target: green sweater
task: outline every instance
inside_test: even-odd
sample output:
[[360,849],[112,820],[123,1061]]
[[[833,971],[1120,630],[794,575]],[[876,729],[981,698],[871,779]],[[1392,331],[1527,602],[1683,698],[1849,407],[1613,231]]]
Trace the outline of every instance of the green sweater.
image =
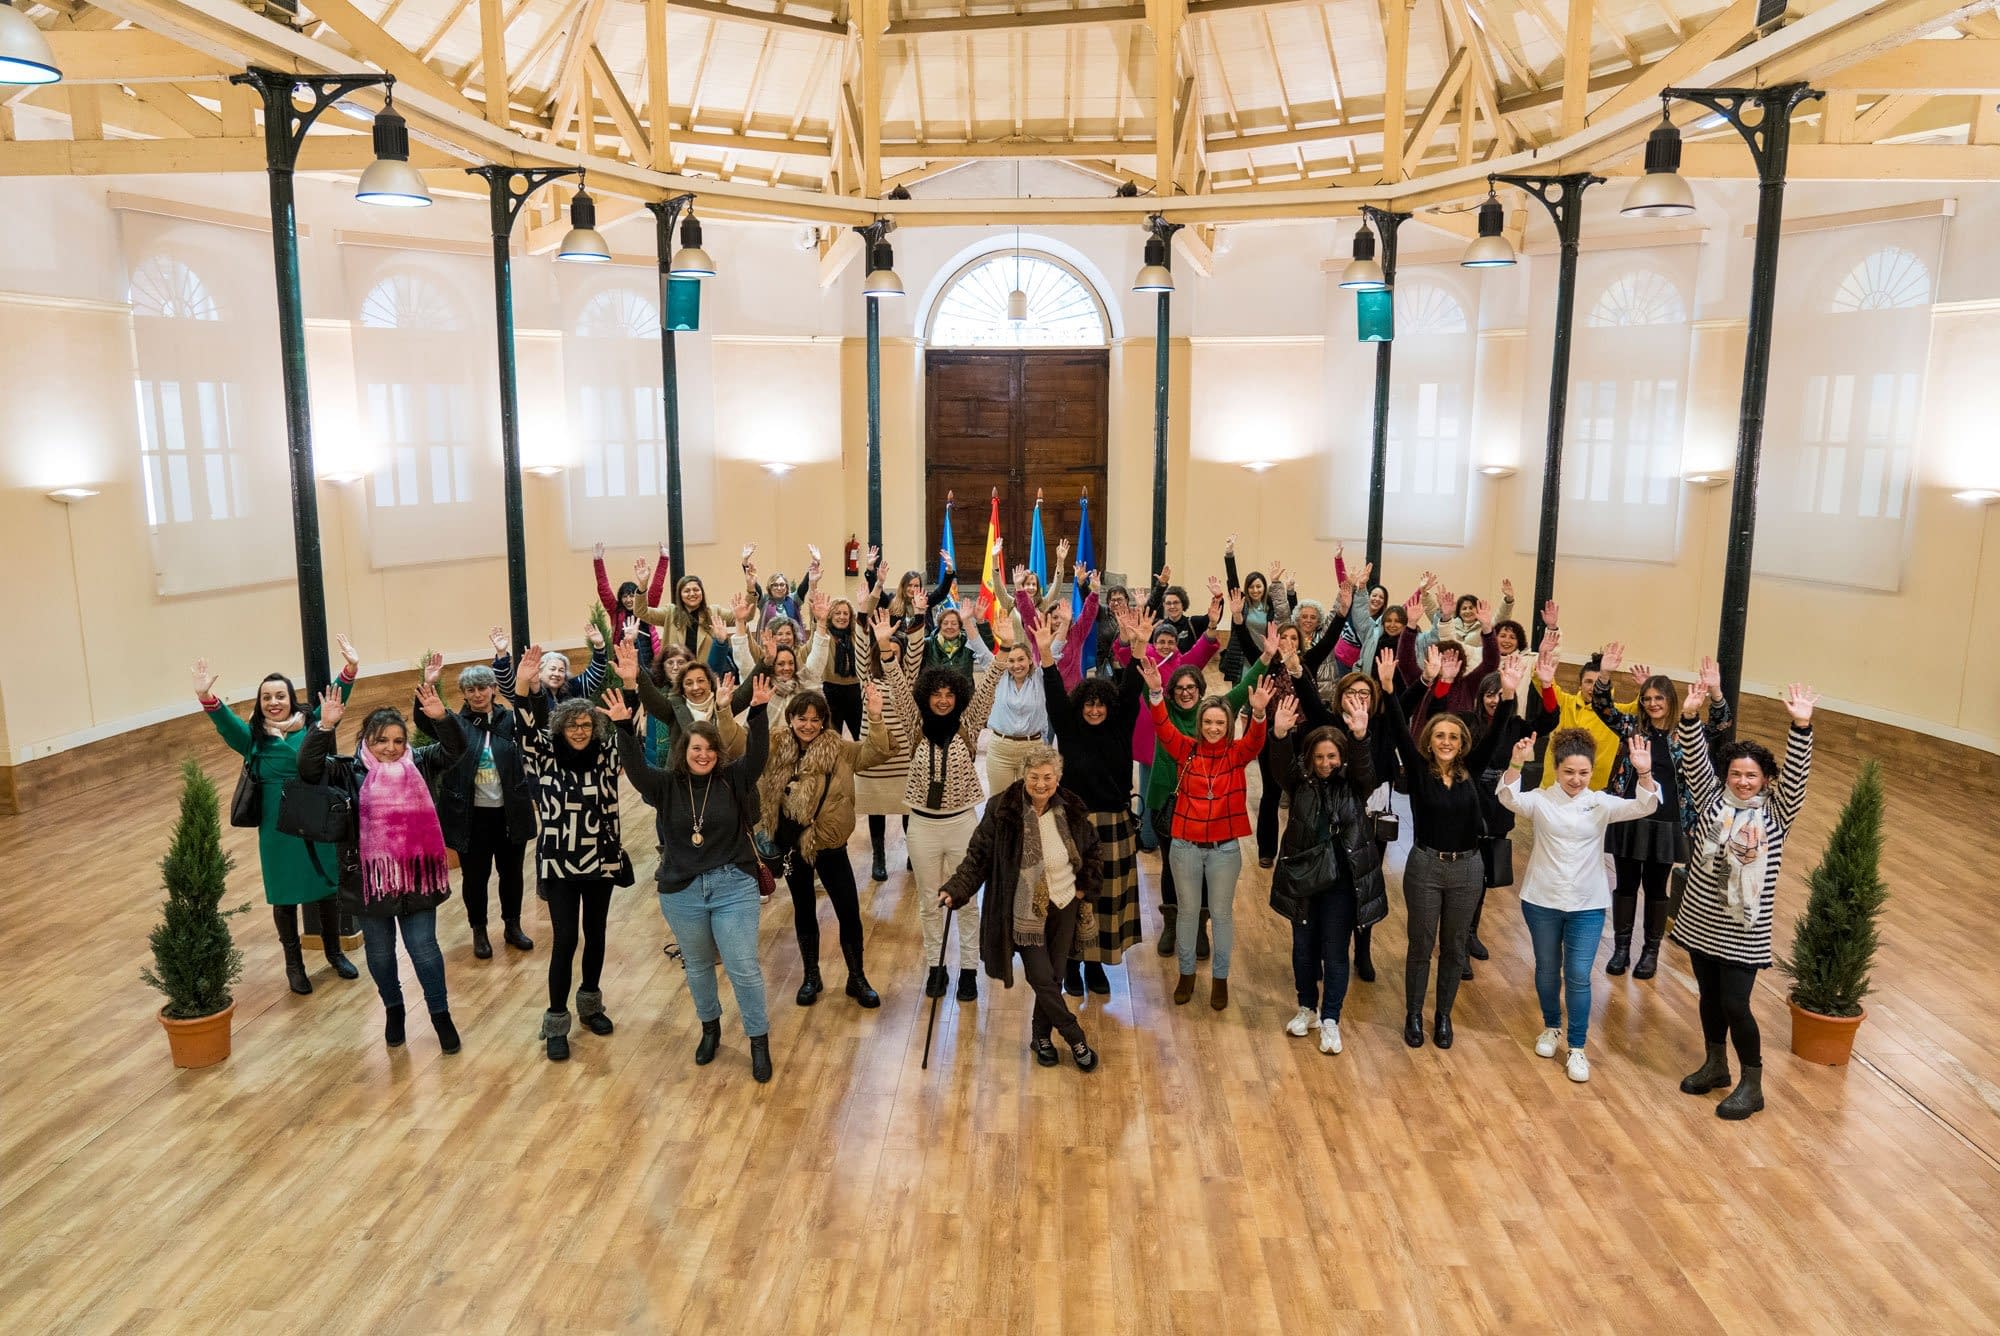
[[[1178,765],[1162,743],[1156,742],[1155,755],[1144,797],[1148,811],[1163,808],[1176,791],[1178,780]],[[1249,691],[1264,674],[1268,666],[1260,659],[1251,665],[1242,678],[1224,697],[1233,711],[1240,711],[1245,705]],[[1196,715],[1201,705],[1185,710],[1177,708],[1169,697],[1167,703],[1168,713],[1173,726],[1189,737],[1195,737],[1197,730]]]

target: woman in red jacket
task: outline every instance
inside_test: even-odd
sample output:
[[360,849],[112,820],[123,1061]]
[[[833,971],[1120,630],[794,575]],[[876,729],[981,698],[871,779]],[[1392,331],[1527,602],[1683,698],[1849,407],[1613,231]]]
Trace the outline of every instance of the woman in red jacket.
[[[1247,812],[1245,769],[1260,753],[1265,735],[1265,713],[1272,694],[1269,682],[1259,681],[1246,695],[1253,718],[1242,738],[1232,740],[1233,720],[1229,704],[1218,696],[1203,701],[1196,711],[1196,736],[1190,737],[1173,724],[1165,704],[1158,668],[1141,656],[1141,671],[1147,682],[1156,737],[1178,766],[1179,776],[1173,804],[1170,852],[1181,916],[1189,923],[1197,921],[1205,879],[1213,934],[1211,1008],[1220,1011],[1228,1006],[1227,980],[1233,941],[1233,898],[1243,862],[1239,841],[1252,833]],[[1187,1004],[1194,991],[1196,960],[1195,934],[1182,934],[1177,949],[1180,978],[1173,997],[1177,1004]]]

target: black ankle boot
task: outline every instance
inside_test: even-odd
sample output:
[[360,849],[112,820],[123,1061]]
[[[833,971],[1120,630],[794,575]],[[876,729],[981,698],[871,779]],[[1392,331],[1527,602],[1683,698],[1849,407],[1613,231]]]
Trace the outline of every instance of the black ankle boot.
[[272,909],[275,927],[281,944],[285,973],[291,991],[296,994],[309,994],[314,990],[304,968],[299,931],[297,906],[291,905],[274,905]]
[[492,957],[493,952],[485,924],[476,924],[471,926],[472,941],[475,958],[484,960]]
[[1404,1031],[1404,1038],[1407,1045],[1412,1048],[1421,1048],[1425,1041],[1422,1011],[1407,1013]]
[[1063,988],[1066,994],[1072,997],[1083,997],[1085,992],[1081,962],[1072,959],[1065,965]]
[[347,980],[358,978],[359,970],[345,955],[340,944],[339,916],[335,899],[320,901],[321,939],[325,958],[338,977]]
[[772,1079],[773,1071],[768,1035],[752,1037],[749,1042],[751,1053],[753,1078],[760,1083],[767,1083]]
[[1483,961],[1488,960],[1490,954],[1488,949],[1475,933],[1468,935],[1467,949],[1469,959]]
[[449,1055],[457,1053],[461,1046],[461,1040],[448,1010],[430,1012],[430,1016],[435,1030],[439,1038],[442,1052]]
[[978,1000],[977,972],[972,969],[961,969],[959,973],[955,1000],[962,1002],[972,1002]]
[[1741,1077],[1735,1089],[1718,1104],[1716,1111],[1718,1117],[1727,1120],[1742,1120],[1763,1109],[1764,1101],[1761,1090],[1761,1066],[1745,1065],[1741,1071]]
[[1627,944],[1621,941],[1615,944],[1614,949],[1606,965],[1606,974],[1613,976],[1621,976],[1626,973],[1630,963],[1630,958]]
[[1354,949],[1354,972],[1361,982],[1371,983],[1375,981],[1376,975],[1371,956],[1372,929],[1361,929],[1355,934]]
[[594,1034],[604,1036],[612,1034],[616,1026],[604,1011],[601,991],[591,990],[581,990],[576,994],[577,1014],[579,1021]]
[[825,990],[817,963],[806,966],[805,975],[795,997],[796,1004],[803,1007],[813,1005]]
[[406,1041],[405,1022],[405,1007],[399,1004],[385,1008],[384,1040],[387,1046],[393,1048],[402,1046]]
[[1109,995],[1112,990],[1102,962],[1085,962],[1083,969],[1085,983],[1090,993],[1098,995]]
[[1638,960],[1632,971],[1632,977],[1636,980],[1652,979],[1657,973],[1658,964],[1659,941],[1649,940],[1644,945]]
[[874,849],[870,875],[872,881],[878,883],[885,882],[888,878],[888,872],[886,866],[886,858],[884,850],[878,846]]
[[540,1036],[545,1041],[546,1055],[550,1061],[558,1062],[567,1061],[571,1055],[568,1037],[572,1016],[566,1011],[549,1011],[544,1014]]
[[1210,959],[1211,947],[1209,930],[1210,916],[1209,911],[1205,909],[1200,912],[1197,930],[1196,956],[1198,960]]
[[933,998],[940,998],[944,996],[949,986],[949,976],[947,970],[941,967],[931,967],[926,974],[925,996]]
[[881,1007],[881,998],[862,972],[855,970],[849,974],[844,993],[866,1009],[873,1009]]
[[525,952],[533,950],[534,942],[524,934],[517,921],[505,921],[503,937],[508,947]]
[[1727,1085],[1730,1079],[1726,1044],[1709,1042],[1706,1046],[1706,1059],[1702,1067],[1685,1077],[1680,1083],[1680,1088],[1683,1093],[1698,1095],[1705,1094]]
[[1157,953],[1163,957],[1173,956],[1177,949],[1177,907],[1167,906],[1162,908],[1163,924],[1162,932],[1157,947]]
[[721,1027],[719,1019],[701,1022],[701,1037],[695,1052],[695,1064],[706,1065],[713,1061],[719,1048]]
[[1438,1049],[1448,1049],[1452,1047],[1454,1035],[1450,1014],[1440,1010],[1435,1017],[1433,1031],[1433,1040]]

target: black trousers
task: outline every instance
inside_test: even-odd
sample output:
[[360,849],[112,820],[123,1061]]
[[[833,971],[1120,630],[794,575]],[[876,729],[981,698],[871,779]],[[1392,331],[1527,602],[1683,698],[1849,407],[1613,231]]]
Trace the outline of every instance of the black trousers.
[[851,739],[859,741],[863,719],[862,702],[862,691],[859,683],[845,684],[828,682],[823,684],[822,693],[827,701],[831,717],[827,725],[837,733],[844,727]]
[[469,844],[461,854],[462,890],[469,925],[484,928],[488,922],[488,882],[497,868],[499,898],[503,922],[519,923],[523,900],[523,863],[527,844],[508,842],[504,808],[474,807],[471,812]]
[[1072,898],[1071,903],[1059,909],[1051,907],[1045,922],[1043,943],[1038,945],[1017,945],[1025,979],[1035,996],[1031,1027],[1033,1039],[1038,1043],[1057,1031],[1071,1045],[1085,1042],[1084,1031],[1068,1007],[1061,988],[1061,970],[1072,952],[1080,902]]
[[1292,967],[1299,1006],[1315,1010],[1323,1019],[1339,1022],[1350,975],[1349,945],[1356,932],[1357,898],[1351,883],[1320,894],[1310,902],[1305,921],[1292,924]]
[[820,960],[820,932],[814,887],[815,873],[836,913],[842,953],[850,974],[861,969],[863,946],[863,930],[855,878],[845,845],[821,850],[810,863],[794,854],[786,878],[795,912],[795,928],[802,960],[808,967],[816,969]]
[[598,992],[605,953],[606,922],[614,885],[609,879],[544,880],[541,887],[546,896],[555,938],[549,966],[549,1010],[567,1011],[572,981],[572,964],[581,936],[582,952],[580,991]]
[[1625,947],[1630,940],[1637,913],[1638,897],[1643,886],[1645,900],[1644,925],[1644,943],[1649,946],[1657,946],[1665,935],[1668,915],[1668,887],[1672,864],[1615,857],[1616,879],[1613,898],[1613,949]]
[[1473,856],[1445,862],[1427,850],[1413,849],[1407,862],[1403,882],[1408,918],[1408,942],[1405,977],[1406,1013],[1421,1012],[1427,991],[1429,963],[1434,949],[1438,950],[1436,1011],[1448,1015],[1452,1009],[1467,957],[1467,941],[1474,912],[1484,891],[1482,862],[1475,850]]
[[1699,1009],[1705,1042],[1713,1045],[1732,1040],[1740,1064],[1761,1067],[1761,1035],[1750,1004],[1758,970],[1701,951],[1689,950],[1691,966],[1698,987]]
[[1258,770],[1262,783],[1255,830],[1257,851],[1260,860],[1274,859],[1279,841],[1279,815],[1282,790],[1272,758],[1271,745],[1267,737],[1266,745],[1257,756]]
[[[885,848],[887,825],[885,815],[876,814],[868,817],[872,853],[879,859],[885,856]],[[909,818],[906,814],[901,817],[902,828],[906,835],[909,827]]]

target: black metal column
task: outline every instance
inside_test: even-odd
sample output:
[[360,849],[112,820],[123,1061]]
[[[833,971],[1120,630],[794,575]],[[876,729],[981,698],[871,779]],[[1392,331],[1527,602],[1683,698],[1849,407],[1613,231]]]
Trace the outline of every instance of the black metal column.
[[659,265],[662,379],[669,560],[674,582],[686,573],[684,538],[682,471],[681,467],[676,332],[669,326],[668,299],[671,278],[670,263],[674,250],[676,221],[693,196],[681,195],[662,201],[649,202],[647,207],[656,215],[656,246]]
[[869,546],[879,552],[883,541],[881,421],[880,328],[879,297],[865,296],[866,318],[867,475],[867,526]]
[[1554,596],[1554,580],[1557,557],[1561,483],[1570,373],[1570,357],[1583,195],[1589,186],[1605,179],[1585,172],[1557,176],[1498,175],[1494,180],[1518,187],[1542,202],[1555,222],[1559,243],[1559,265],[1534,588],[1531,618],[1535,629],[1531,644],[1538,644],[1543,630],[1542,609]]
[[[1746,636],[1756,518],[1756,499],[1769,372],[1791,112],[1800,102],[1822,95],[1802,83],[1793,83],[1765,89],[1665,89],[1662,96],[1696,102],[1723,116],[1748,144],[1759,173],[1759,204],[1746,335],[1746,347],[1726,558],[1716,653],[1724,698],[1733,704],[1738,700]],[[1745,123],[1744,110],[1755,107],[1760,115],[1754,124]]]
[[[1157,294],[1154,417],[1154,473],[1149,580],[1167,565],[1170,388],[1171,292],[1163,291]],[[1182,226],[1155,215],[1148,219],[1148,228],[1152,235],[1166,242],[1161,259],[1162,266],[1171,271],[1173,234]]]
[[511,281],[510,237],[513,224],[528,196],[548,181],[580,173],[575,167],[522,169],[492,165],[465,169],[488,183],[497,344],[507,566],[511,630],[517,651],[531,643],[525,540],[524,501],[520,457],[517,362]]
[[[393,85],[393,79],[383,75],[305,77],[254,67],[231,77],[230,82],[256,89],[263,101],[273,251],[304,673],[308,692],[315,700],[330,682],[327,623],[317,498],[317,480],[313,461],[309,391],[294,190],[294,167],[305,135],[319,115],[341,97],[362,88]],[[294,102],[298,91],[310,95],[311,105],[302,110]]]
[[[1377,343],[1370,484],[1366,541],[1366,561],[1374,567],[1379,582],[1383,574],[1384,510],[1386,487],[1386,462],[1393,340]],[[1379,245],[1379,259],[1386,284],[1393,291],[1396,271],[1398,227],[1411,215],[1364,205],[1362,212],[1374,227]]]

